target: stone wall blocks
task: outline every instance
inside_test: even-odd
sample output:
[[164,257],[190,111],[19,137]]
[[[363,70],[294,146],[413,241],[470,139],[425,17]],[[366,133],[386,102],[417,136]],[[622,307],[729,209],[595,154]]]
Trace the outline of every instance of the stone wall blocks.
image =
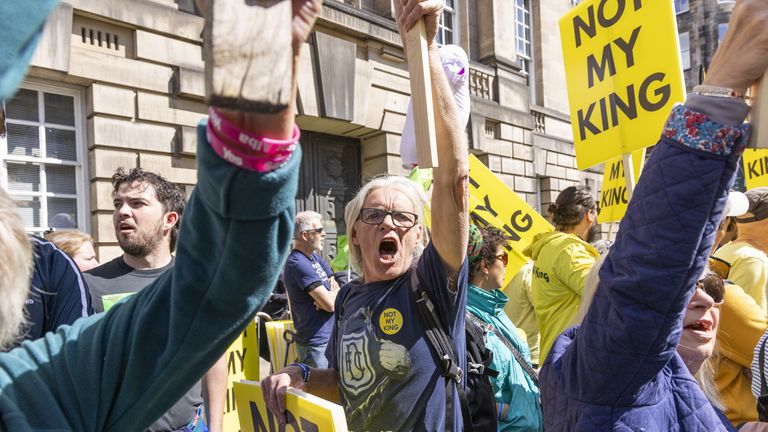
[[89,152],[89,176],[91,180],[98,179],[110,179],[117,168],[121,167],[128,169],[136,167],[138,155],[135,151],[129,151],[98,149],[98,148]]

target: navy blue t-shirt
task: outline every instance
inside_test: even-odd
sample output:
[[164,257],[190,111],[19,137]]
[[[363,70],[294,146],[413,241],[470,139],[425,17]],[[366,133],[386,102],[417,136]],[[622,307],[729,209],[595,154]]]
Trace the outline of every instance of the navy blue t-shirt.
[[35,267],[32,275],[30,291],[27,301],[26,308],[30,323],[30,327],[23,338],[32,340],[42,337],[46,332],[55,331],[60,325],[71,324],[76,320],[93,314],[90,292],[75,262],[52,243],[35,236],[28,236],[33,245]]
[[[431,352],[418,319],[418,310],[411,299],[410,288],[410,271],[395,280],[359,284],[351,283],[344,286],[338,296],[335,310],[339,315],[326,353],[330,366],[339,372],[341,394],[349,429],[355,431],[431,431],[444,430],[445,410],[445,381]],[[456,279],[456,292],[449,291],[449,280],[438,254],[431,242],[425,249],[416,267],[422,286],[434,303],[443,322],[448,324],[462,370],[466,370],[466,353],[464,323],[467,289],[467,265],[465,261]],[[460,431],[462,423],[459,403],[454,405],[453,431]],[[458,401],[458,395],[454,388],[454,400]]]
[[291,313],[295,330],[297,334],[296,338],[297,342],[303,345],[323,345],[327,343],[330,336],[333,324],[333,313],[316,309],[314,301],[309,292],[321,286],[330,291],[331,287],[329,278],[332,274],[330,267],[320,256],[314,253],[309,257],[299,250],[293,250],[289,255],[284,267],[283,279],[290,301]]

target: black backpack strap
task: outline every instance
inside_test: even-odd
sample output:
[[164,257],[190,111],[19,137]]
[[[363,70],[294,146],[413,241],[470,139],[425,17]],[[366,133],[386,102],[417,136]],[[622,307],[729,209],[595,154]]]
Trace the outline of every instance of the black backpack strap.
[[468,319],[472,320],[476,325],[490,329],[505,345],[511,352],[518,363],[537,387],[539,386],[538,375],[537,373],[520,352],[499,330],[496,326],[486,323],[469,311],[467,314]]
[[411,269],[410,284],[410,291],[418,310],[421,323],[424,329],[427,342],[431,349],[438,357],[442,371],[442,375],[446,381],[445,431],[453,431],[453,390],[454,384],[459,396],[465,432],[472,430],[471,423],[471,414],[462,381],[463,373],[457,360],[457,354],[452,340],[447,334],[441,321],[436,308],[426,292],[422,287],[415,267]]

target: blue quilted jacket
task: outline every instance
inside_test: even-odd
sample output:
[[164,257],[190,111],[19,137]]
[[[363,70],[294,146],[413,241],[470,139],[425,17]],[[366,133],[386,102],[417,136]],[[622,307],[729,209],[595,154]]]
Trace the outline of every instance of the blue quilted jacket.
[[601,281],[589,311],[580,328],[569,329],[558,337],[541,371],[540,386],[546,431],[707,431],[734,430],[723,415],[710,404],[676,351],[682,329],[684,311],[693,293],[695,283],[703,271],[747,135],[745,126],[726,127],[683,106],[676,106],[636,188],[616,239],[599,273]]

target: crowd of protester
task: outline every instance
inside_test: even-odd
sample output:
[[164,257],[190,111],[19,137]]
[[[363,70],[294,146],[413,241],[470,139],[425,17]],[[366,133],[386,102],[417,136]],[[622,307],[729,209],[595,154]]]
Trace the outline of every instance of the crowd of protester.
[[[42,238],[26,234],[12,200],[0,189],[0,430],[131,430],[182,431],[221,430],[227,374],[224,352],[271,297],[284,317],[286,300],[295,326],[299,361],[266,376],[261,383],[268,409],[285,425],[285,392],[291,386],[343,405],[349,430],[467,430],[478,423],[468,373],[486,377],[493,394],[493,424],[500,431],[699,430],[768,430],[768,293],[768,188],[730,192],[750,130],[744,120],[749,110],[742,95],[768,68],[768,6],[763,0],[738,0],[726,37],[713,60],[705,84],[732,91],[727,95],[692,94],[672,111],[635,189],[615,239],[597,241],[599,206],[588,187],[572,186],[562,191],[547,212],[556,230],[538,235],[524,252],[531,260],[505,283],[511,238],[497,228],[469,223],[467,138],[435,39],[442,5],[438,1],[395,0],[395,14],[401,34],[424,18],[440,164],[435,168],[429,196],[420,185],[402,176],[379,176],[365,183],[346,206],[344,218],[352,280],[341,285],[323,257],[327,223],[319,213],[294,211],[301,150],[294,147],[275,164],[243,167],[229,161],[216,148],[229,145],[212,122],[199,125],[198,184],[190,198],[160,175],[140,169],[117,170],[113,177],[113,229],[122,254],[99,265],[92,237],[76,230],[53,231]],[[297,141],[293,106],[268,116],[211,108],[211,114],[249,136]],[[0,98],[10,96],[30,47],[16,39],[0,43],[0,53],[17,62],[0,63]],[[320,0],[293,0],[293,56],[308,36],[320,9]],[[480,328],[480,344],[487,359],[480,369],[466,347],[475,342],[468,327]],[[42,23],[55,1],[43,7],[21,11],[26,24]],[[275,155],[256,153],[241,156],[268,159]],[[40,28],[25,32],[32,40]]]

